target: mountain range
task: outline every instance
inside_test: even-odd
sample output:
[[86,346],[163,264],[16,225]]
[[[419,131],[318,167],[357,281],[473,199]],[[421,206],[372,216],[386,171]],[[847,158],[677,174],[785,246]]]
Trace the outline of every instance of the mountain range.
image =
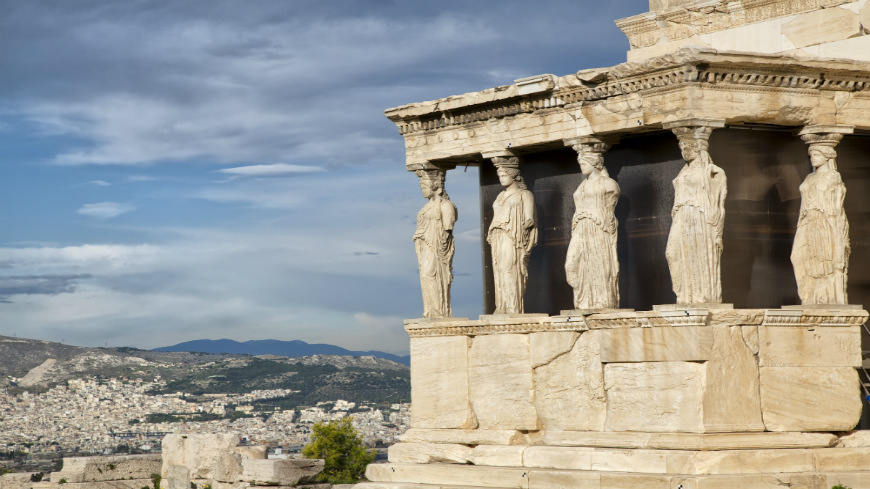
[[386,359],[408,366],[410,365],[410,356],[401,356],[379,351],[353,351],[329,344],[310,344],[300,340],[285,341],[279,340],[251,340],[243,342],[227,339],[212,340],[208,339],[199,339],[180,343],[175,345],[157,348],[151,351],[166,352],[196,352],[220,354],[277,355],[291,358],[318,355],[369,356]]

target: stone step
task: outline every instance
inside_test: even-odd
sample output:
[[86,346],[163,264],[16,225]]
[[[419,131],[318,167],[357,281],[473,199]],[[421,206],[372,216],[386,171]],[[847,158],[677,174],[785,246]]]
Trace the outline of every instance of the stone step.
[[[354,485],[354,489],[479,489],[479,487],[471,486],[464,486],[437,484],[396,483],[390,482],[365,482]],[[512,489],[510,488],[496,488],[499,489]]]
[[852,489],[870,489],[870,471],[781,473],[740,474],[726,475],[703,475],[633,474],[621,472],[587,471],[544,469],[503,468],[457,465],[372,464],[368,467],[366,476],[372,481],[356,485],[356,489],[466,489],[477,488],[500,489],[509,488],[542,489],[739,489],[828,489],[834,485],[841,484]]
[[767,473],[774,467],[781,473],[852,471],[870,468],[870,447],[849,447],[698,451],[684,450],[629,449],[541,446],[479,446],[472,448],[462,445],[399,443],[389,448],[389,460],[394,472],[409,464],[425,467],[470,464],[485,469],[503,467],[507,470],[552,469],[658,474],[713,475]]

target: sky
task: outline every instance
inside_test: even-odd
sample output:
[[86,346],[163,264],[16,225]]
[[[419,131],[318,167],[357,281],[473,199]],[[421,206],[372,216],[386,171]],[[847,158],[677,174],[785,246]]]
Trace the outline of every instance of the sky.
[[[421,316],[422,303],[413,244],[416,212],[425,204],[415,175],[404,170],[404,141],[383,113],[387,108],[510,84],[516,79],[546,73],[560,75],[624,62],[628,42],[612,21],[648,11],[648,0],[587,1],[319,0],[55,1],[5,1],[0,12],[0,335],[34,338],[82,346],[160,347],[202,338],[299,340],[407,355],[409,342],[401,320]],[[481,313],[482,291],[477,173],[473,167],[448,172],[446,188],[459,210],[452,295],[454,316],[475,317]]]

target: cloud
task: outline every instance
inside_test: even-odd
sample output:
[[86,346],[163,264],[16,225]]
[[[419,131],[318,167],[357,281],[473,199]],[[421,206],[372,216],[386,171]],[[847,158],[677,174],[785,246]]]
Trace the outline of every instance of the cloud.
[[106,219],[113,218],[126,213],[136,210],[136,206],[121,203],[109,202],[102,202],[100,203],[84,204],[76,212],[83,215],[100,219]]
[[108,182],[104,180],[95,180],[88,182],[88,183],[93,185],[105,187],[106,186],[111,186],[111,183]]
[[11,295],[20,294],[43,294],[54,295],[62,293],[69,293],[74,291],[77,284],[80,280],[91,278],[89,274],[73,274],[71,275],[41,275],[19,276],[0,276],[0,298]]
[[295,174],[319,172],[325,171],[325,169],[319,167],[279,163],[275,164],[252,165],[218,170],[219,172],[236,176],[266,177],[275,176],[283,176]]

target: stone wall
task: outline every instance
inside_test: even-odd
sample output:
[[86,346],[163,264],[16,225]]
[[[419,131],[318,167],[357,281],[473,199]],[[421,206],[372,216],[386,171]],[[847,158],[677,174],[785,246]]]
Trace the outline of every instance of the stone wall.
[[596,314],[575,322],[563,317],[420,323],[411,323],[412,428],[529,431],[676,432],[696,433],[845,431],[856,427],[862,411],[856,367],[861,365],[860,325],[868,315],[863,311],[697,309],[684,311]]

